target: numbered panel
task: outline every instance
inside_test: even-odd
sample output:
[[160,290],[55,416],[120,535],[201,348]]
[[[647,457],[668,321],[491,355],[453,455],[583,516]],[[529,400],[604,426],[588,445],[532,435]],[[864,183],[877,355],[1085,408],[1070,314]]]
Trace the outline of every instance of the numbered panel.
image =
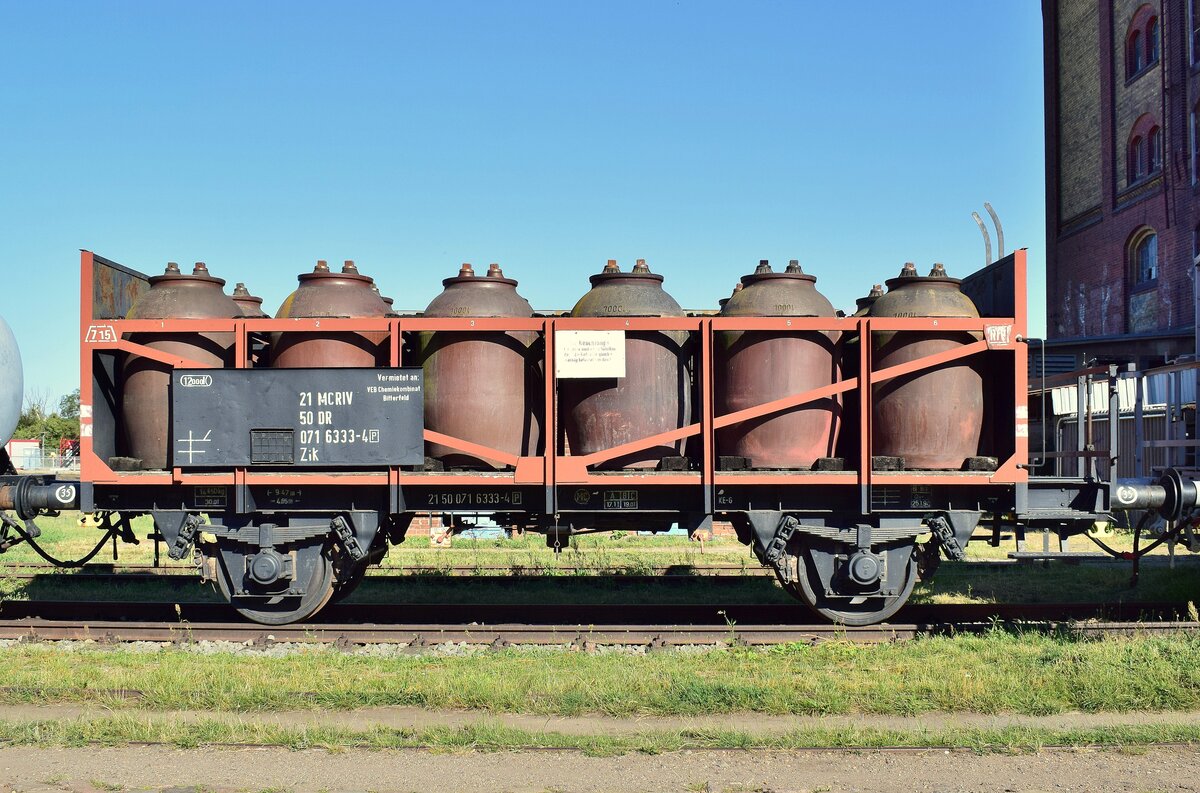
[[172,465],[185,469],[241,466],[300,467],[307,468],[418,465],[424,462],[423,423],[423,371],[419,368],[392,369],[324,369],[174,370],[172,378]]

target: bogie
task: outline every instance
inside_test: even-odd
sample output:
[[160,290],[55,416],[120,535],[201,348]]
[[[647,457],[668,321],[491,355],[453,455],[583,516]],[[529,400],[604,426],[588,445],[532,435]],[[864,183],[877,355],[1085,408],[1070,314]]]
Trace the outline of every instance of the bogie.
[[327,538],[314,538],[294,545],[282,552],[271,548],[259,549],[219,538],[215,544],[217,564],[216,579],[221,592],[240,614],[253,621],[270,625],[282,625],[305,620],[313,616],[328,603],[334,592],[333,557],[332,547]]

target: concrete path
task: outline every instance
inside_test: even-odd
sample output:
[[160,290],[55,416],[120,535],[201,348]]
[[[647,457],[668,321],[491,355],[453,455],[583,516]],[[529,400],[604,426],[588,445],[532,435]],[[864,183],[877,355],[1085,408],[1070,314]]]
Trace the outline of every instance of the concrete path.
[[77,748],[66,749],[0,748],[0,791],[44,791],[183,790],[222,793],[229,791],[420,791],[424,793],[502,791],[556,791],[560,793],[598,793],[612,791],[777,791],[884,793],[919,791],[926,793],[1041,793],[1150,793],[1200,790],[1196,769],[1200,753],[1194,750],[1152,750],[1144,752],[1045,751],[1028,755],[983,755],[939,752],[856,753],[705,751],[653,756],[588,757],[572,752],[433,753],[421,751],[291,751],[280,749],[217,749],[179,750],[156,747],[133,747],[117,749]]

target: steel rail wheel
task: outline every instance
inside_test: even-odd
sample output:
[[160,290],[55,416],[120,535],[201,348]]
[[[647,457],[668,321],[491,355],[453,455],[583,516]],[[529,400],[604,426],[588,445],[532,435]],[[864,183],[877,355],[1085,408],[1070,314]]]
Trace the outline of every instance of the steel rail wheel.
[[263,583],[264,575],[256,569],[259,555],[248,553],[248,546],[218,540],[220,570],[216,577],[221,592],[238,613],[250,620],[267,625],[282,625],[302,621],[313,616],[330,601],[334,594],[334,575],[331,549],[325,538],[295,547],[288,555],[294,568],[293,576]]
[[845,548],[828,548],[814,544],[803,548],[796,557],[796,581],[784,584],[784,589],[807,605],[812,611],[833,622],[849,626],[866,626],[883,622],[897,613],[910,597],[917,579],[917,566],[915,558],[915,541],[896,544],[880,551],[879,556],[884,562],[877,585],[854,581],[848,569],[853,567],[854,557],[845,562],[844,555],[833,553]]

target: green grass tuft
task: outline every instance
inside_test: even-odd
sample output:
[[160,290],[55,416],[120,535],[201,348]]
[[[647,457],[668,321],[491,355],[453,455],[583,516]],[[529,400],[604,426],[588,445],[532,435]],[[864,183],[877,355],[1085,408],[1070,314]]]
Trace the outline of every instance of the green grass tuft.
[[996,729],[957,729],[952,731],[896,730],[869,728],[811,728],[774,736],[722,730],[665,732],[647,731],[629,735],[567,735],[551,732],[532,732],[486,723],[461,727],[414,730],[383,728],[360,730],[331,727],[288,727],[260,724],[155,720],[119,716],[105,719],[66,719],[24,723],[0,722],[0,745],[75,746],[120,746],[135,743],[164,744],[186,749],[215,745],[272,746],[295,749],[384,749],[423,748],[444,751],[503,751],[530,748],[572,750],[595,756],[711,749],[759,749],[782,750],[902,747],[909,748],[964,748],[981,753],[1033,751],[1048,746],[1136,747],[1157,744],[1193,744],[1200,741],[1200,727],[1131,725],[1096,729],[1068,730],[1015,727]]
[[932,712],[1051,714],[1067,712],[1200,711],[1200,636],[1191,634],[1096,640],[1065,635],[1021,634],[997,629],[980,636],[930,637],[903,643],[862,646],[836,642],[761,648],[729,647],[686,653],[571,653],[553,649],[511,649],[460,656],[347,654],[320,645],[287,655],[89,646],[66,652],[52,645],[20,645],[0,649],[0,664],[6,671],[0,703],[90,703],[156,710],[206,710],[264,712],[285,709],[350,709],[374,705],[572,716],[589,714],[686,716],[743,712],[808,715],[847,714],[915,715]]

